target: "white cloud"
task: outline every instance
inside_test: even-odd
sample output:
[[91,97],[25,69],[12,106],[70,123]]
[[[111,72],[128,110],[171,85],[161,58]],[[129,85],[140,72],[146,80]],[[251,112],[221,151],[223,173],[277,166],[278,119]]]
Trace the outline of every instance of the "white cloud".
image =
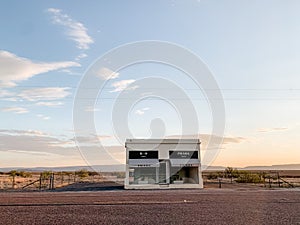
[[42,119],[44,120],[48,120],[51,118],[49,116],[41,115],[43,114],[38,114],[37,117]]
[[55,155],[47,152],[31,151],[15,150],[8,150],[5,152],[20,154],[28,154],[32,156],[35,155],[50,156]]
[[18,114],[22,114],[30,112],[25,108],[21,107],[5,107],[7,108],[2,108],[2,111],[5,112],[12,112]]
[[258,132],[265,133],[267,132],[280,131],[288,130],[288,128],[286,127],[276,127],[272,128],[262,128],[258,129]]
[[139,115],[143,115],[144,113],[145,112],[141,110],[137,110],[136,109],[135,114]]
[[[189,135],[175,135],[167,136],[167,138],[186,139],[200,139],[202,148],[202,150],[209,150],[218,148],[222,148],[222,146],[227,145],[234,144],[238,144],[248,140],[248,138],[237,136],[223,136],[223,137],[215,135],[209,134],[193,134]],[[210,148],[208,148],[208,144],[210,143]],[[219,146],[219,145],[221,141],[222,145]]]
[[0,90],[0,97],[6,97],[14,95],[13,94],[13,93],[6,90]]
[[[0,130],[0,145],[1,163],[2,167],[26,167],[47,166],[51,167],[56,166],[86,165],[79,153],[74,140],[64,135],[52,136],[50,134],[46,134],[41,131],[7,130]],[[124,164],[125,150],[123,146],[107,146],[105,151],[99,151],[97,138],[102,140],[110,138],[110,136],[100,135],[94,135],[91,140],[88,138],[79,138],[86,143],[89,153],[96,159],[99,159],[96,165],[110,165],[116,161],[110,159],[112,154],[116,158],[120,158]]]
[[40,106],[55,107],[60,106],[64,104],[63,102],[58,102],[54,101],[52,102],[37,102],[36,105]]
[[[98,135],[82,136],[80,136],[76,137],[77,142],[82,143],[80,144],[93,145],[99,143],[99,141],[106,139],[110,139],[112,137],[108,135],[100,135],[96,134]],[[75,138],[72,138],[74,139],[70,139],[73,141],[75,141]]]
[[129,85],[135,82],[135,80],[131,79],[129,80],[123,80],[115,82],[110,86],[114,87],[114,90],[113,90],[109,92],[118,92],[122,91],[126,89],[127,90],[132,90],[137,88],[139,86],[133,86],[129,88],[127,88]]
[[89,36],[87,32],[87,28],[81,23],[76,21],[66,14],[63,14],[61,10],[53,8],[49,8],[47,11],[52,15],[52,22],[55,24],[61,25],[65,27],[67,29],[67,33],[66,33],[69,38],[77,43],[77,48],[82,49],[88,49],[90,44],[94,43],[94,40]]
[[139,109],[135,111],[135,114],[140,115],[144,115],[145,111],[149,110],[151,108],[148,107],[144,107],[146,108]]
[[44,132],[37,130],[14,130],[0,129],[0,136],[6,135],[15,136],[21,136],[19,135],[28,136],[48,136],[48,134]]
[[12,87],[16,86],[16,82],[26,80],[36,75],[56,70],[71,67],[80,66],[80,64],[76,62],[69,61],[57,62],[45,63],[47,62],[34,62],[26,58],[19,57],[11,53],[6,51],[0,50],[0,87]]
[[75,59],[76,61],[80,61],[79,60],[87,57],[88,55],[84,53],[82,53],[78,55]]
[[64,152],[60,149],[56,149],[51,147],[52,142],[53,143],[57,143],[57,142],[61,143],[65,142],[65,140],[55,137],[53,137],[41,131],[31,130],[0,130],[0,143],[2,143],[2,145],[0,145],[0,151],[14,150],[27,151],[49,152],[58,151],[62,153],[60,154],[64,154]]
[[58,72],[65,73],[71,75],[81,76],[83,74],[79,72],[74,72],[73,70],[67,69],[61,69],[63,70],[59,70]]
[[14,102],[16,102],[20,99],[13,97],[9,97],[1,99],[2,100]]
[[108,68],[101,68],[100,70],[96,72],[96,76],[97,76],[103,80],[105,80],[114,79],[119,77],[119,73],[113,71]]
[[69,90],[69,88],[65,87],[50,87],[48,88],[35,88],[22,91],[18,96],[25,100],[32,101],[36,101],[55,100],[64,98],[67,96],[71,94],[71,93],[66,90]]

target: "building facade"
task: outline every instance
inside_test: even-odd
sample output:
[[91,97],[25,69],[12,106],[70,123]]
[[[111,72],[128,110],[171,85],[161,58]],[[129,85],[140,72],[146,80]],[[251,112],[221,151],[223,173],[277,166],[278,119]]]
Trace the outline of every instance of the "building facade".
[[172,188],[203,188],[203,182],[201,172],[200,147],[200,143],[199,139],[127,139],[125,144],[126,152],[126,168],[125,189],[149,189]]

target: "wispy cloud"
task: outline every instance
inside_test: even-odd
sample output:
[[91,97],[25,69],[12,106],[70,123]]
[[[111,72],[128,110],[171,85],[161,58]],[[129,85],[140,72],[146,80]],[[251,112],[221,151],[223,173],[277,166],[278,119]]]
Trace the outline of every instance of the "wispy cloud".
[[87,29],[82,23],[78,22],[70,17],[69,15],[62,13],[62,10],[54,8],[50,8],[47,10],[52,16],[52,22],[55,24],[61,25],[65,27],[66,29],[66,33],[69,38],[70,39],[76,42],[77,46],[77,48],[82,49],[88,49],[90,44],[94,43],[94,40],[88,35],[87,30]]
[[[1,165],[6,167],[35,166],[41,166],[74,165],[79,165],[84,162],[77,149],[74,138],[69,138],[64,135],[52,136],[41,131],[31,130],[0,130],[0,150],[1,156],[9,154],[13,154],[14,160],[12,161],[8,161],[2,160]],[[124,146],[110,146],[106,147],[106,151],[99,151],[99,140],[110,138],[110,136],[100,135],[93,135],[90,137],[79,137],[80,142],[86,144],[86,148],[88,148],[89,154],[94,155],[95,159],[99,159],[103,165],[110,165],[113,161],[109,159],[109,154],[121,159],[124,161],[125,155]],[[23,156],[24,154],[28,154],[28,158],[26,160]],[[46,158],[42,155],[48,156]]]
[[17,82],[26,80],[36,75],[56,70],[66,68],[73,67],[77,67],[81,65],[76,62],[69,61],[59,62],[53,62],[49,63],[45,62],[34,62],[26,58],[19,57],[12,53],[5,51],[1,50],[0,53],[0,87],[15,87]]
[[13,93],[6,90],[0,90],[0,97],[8,97],[13,95]]
[[273,128],[262,128],[258,129],[258,132],[263,133],[269,132],[280,131],[284,131],[289,129],[286,127],[275,127]]
[[81,146],[82,145],[88,145],[86,146],[94,145],[99,143],[99,141],[107,139],[109,139],[112,137],[108,135],[91,135],[89,136],[80,136],[76,137],[76,139],[74,138],[69,140],[74,141],[75,141],[75,140],[79,142]]
[[213,149],[215,149],[217,147],[221,148],[220,147],[222,146],[215,145],[221,143],[223,144],[221,145],[234,144],[238,144],[243,142],[247,140],[247,138],[238,136],[223,136],[223,137],[215,135],[207,134],[192,134],[190,135],[174,135],[168,136],[166,137],[171,138],[186,139],[184,138],[191,139],[200,139],[202,148],[204,150],[211,150],[208,148],[208,144],[210,141],[211,146],[209,146]]
[[46,116],[42,114],[38,114],[37,117],[44,120],[48,120],[51,118],[48,116]]
[[108,68],[102,68],[96,72],[96,76],[102,79],[103,80],[105,80],[114,79],[119,77],[119,73],[113,71]]
[[28,110],[28,109],[21,107],[5,107],[7,108],[2,108],[2,111],[5,112],[12,112],[18,114],[22,114],[30,112]]
[[140,115],[144,115],[145,111],[149,110],[151,108],[148,107],[144,107],[146,108],[139,109],[135,111],[135,114]]
[[137,86],[133,86],[128,88],[129,85],[135,82],[135,80],[134,79],[131,79],[127,80],[123,80],[112,83],[112,85],[111,86],[115,89],[109,92],[119,92],[125,90],[133,90],[139,87]]
[[[27,151],[48,152],[52,152],[57,149],[51,147],[51,143],[55,143],[58,142],[63,143],[65,140],[55,137],[53,137],[50,135],[41,131],[35,130],[2,130],[4,129],[0,130],[0,151],[15,150],[29,152]],[[61,155],[65,153],[61,152]],[[58,150],[62,151],[62,149]]]
[[69,69],[62,69],[57,72],[65,73],[70,75],[74,75],[78,76],[83,75],[79,72],[74,72],[73,70]]
[[80,61],[79,60],[87,57],[88,55],[84,53],[82,53],[78,55],[75,59],[76,61]]
[[47,152],[31,151],[14,150],[7,150],[6,152],[14,153],[19,154],[27,154],[32,156],[36,155],[45,156],[50,156],[55,155]]
[[[68,90],[70,89],[66,87],[50,87],[48,88],[38,88],[28,89],[21,92],[18,96],[19,97],[25,100],[30,101],[36,101],[55,100],[61,99],[71,94]],[[44,105],[47,104],[47,103],[43,103]],[[48,105],[52,103],[48,103]]]
[[6,135],[13,136],[23,136],[21,135],[26,136],[48,136],[48,134],[44,132],[37,130],[22,130],[6,129],[0,129],[0,136]]
[[64,104],[63,102],[59,102],[55,101],[51,102],[45,102],[41,101],[43,102],[37,102],[36,105],[40,106],[55,107],[60,106]]

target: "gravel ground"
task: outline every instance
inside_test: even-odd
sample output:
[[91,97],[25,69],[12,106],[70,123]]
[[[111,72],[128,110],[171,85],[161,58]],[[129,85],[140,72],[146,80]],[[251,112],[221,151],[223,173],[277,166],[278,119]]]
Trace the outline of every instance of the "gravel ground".
[[296,224],[300,225],[300,189],[279,189],[275,190],[261,189],[252,190],[246,188],[244,189],[214,189],[192,190],[154,190],[142,191],[114,190],[90,192],[28,192],[24,193],[20,192],[0,193],[0,224],[6,225],[17,224],[62,224],[66,225],[71,224],[157,224],[227,224],[281,224]]

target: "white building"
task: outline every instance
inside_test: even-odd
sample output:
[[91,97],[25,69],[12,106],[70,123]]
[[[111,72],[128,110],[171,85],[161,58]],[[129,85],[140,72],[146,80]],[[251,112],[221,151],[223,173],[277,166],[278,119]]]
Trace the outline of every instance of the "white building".
[[200,156],[200,143],[199,139],[127,139],[125,144],[126,150],[126,170],[125,189],[149,189],[172,188],[203,188],[203,182],[201,173]]

